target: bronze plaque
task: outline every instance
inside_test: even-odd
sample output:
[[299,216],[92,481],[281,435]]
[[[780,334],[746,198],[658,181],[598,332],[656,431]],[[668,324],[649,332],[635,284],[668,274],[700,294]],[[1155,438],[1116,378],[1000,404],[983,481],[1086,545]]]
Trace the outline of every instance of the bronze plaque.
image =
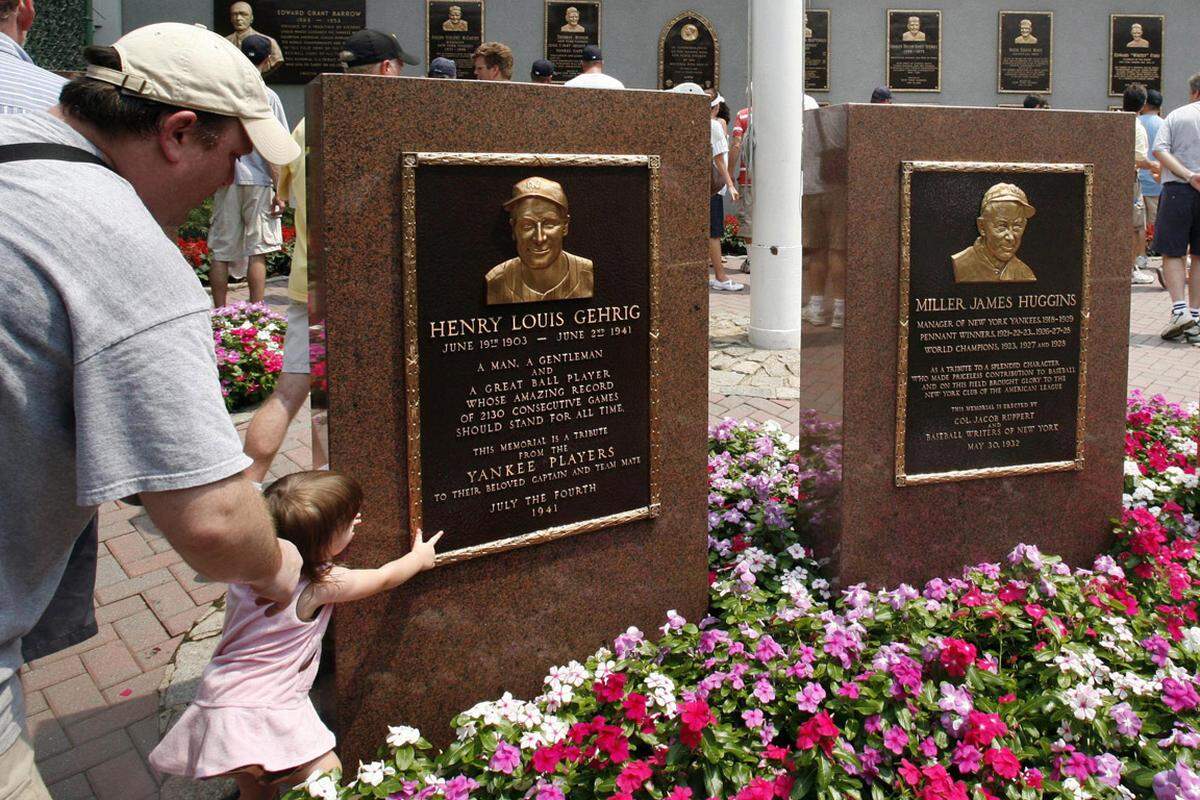
[[805,76],[805,90],[824,92],[830,90],[829,71],[830,21],[831,12],[827,10],[811,9],[805,13],[805,60],[804,64]]
[[1030,93],[1047,94],[1052,91],[1053,12],[1025,11],[1018,12],[1000,11],[998,23],[998,59],[997,92],[1002,93]]
[[706,17],[691,11],[686,11],[670,19],[660,32],[659,49],[659,89],[670,89],[681,83],[690,82],[695,83],[706,89],[719,90],[720,56],[719,44],[715,28]]
[[446,529],[439,565],[655,516],[659,511],[658,328],[659,158],[655,156],[435,153],[405,153],[404,158],[404,251],[410,520],[413,531]]
[[1109,79],[1109,96],[1121,96],[1129,83],[1141,83],[1147,87],[1162,91],[1164,27],[1165,16],[1159,15],[1123,14],[1110,14]]
[[455,62],[458,79],[470,79],[474,77],[472,53],[485,39],[485,0],[455,0],[451,3],[440,0],[427,0],[426,54],[425,71],[434,58],[445,57]]
[[896,482],[898,486],[1081,469],[1084,457],[1086,353],[1090,282],[1092,165],[965,162],[903,162],[901,208],[901,274],[896,447]]
[[267,83],[288,84],[305,84],[321,73],[342,71],[338,56],[348,36],[366,26],[366,0],[230,0],[214,0],[214,29],[238,45],[245,36],[257,33],[267,36],[275,43],[269,61],[273,66],[264,76]]
[[571,1],[547,0],[545,4],[544,56],[555,65],[555,82],[570,80],[581,72],[581,59],[583,48],[590,44],[599,46],[601,42],[601,3],[597,0]]
[[887,16],[886,83],[893,92],[941,92],[941,12],[932,10],[889,10]]

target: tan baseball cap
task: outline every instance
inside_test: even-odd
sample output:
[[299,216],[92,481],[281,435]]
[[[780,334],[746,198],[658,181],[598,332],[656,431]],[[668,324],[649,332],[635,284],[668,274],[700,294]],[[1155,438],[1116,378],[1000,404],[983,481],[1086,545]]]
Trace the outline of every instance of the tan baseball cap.
[[292,162],[300,155],[300,149],[286,128],[278,122],[267,99],[266,89],[258,70],[237,46],[215,33],[199,26],[171,22],[148,25],[129,32],[113,44],[122,62],[119,71],[90,63],[85,74],[89,77],[119,86],[126,92],[165,104],[239,119],[257,152],[271,164],[282,165]]
[[518,202],[523,199],[533,197],[541,198],[554,203],[567,212],[568,207],[566,196],[561,185],[555,181],[535,176],[522,180],[514,185],[511,199],[502,205],[508,211]]
[[981,212],[991,205],[1003,202],[1013,202],[1023,207],[1027,218],[1034,216],[1035,210],[1028,200],[1027,196],[1023,190],[1011,183],[998,183],[989,188],[985,193],[981,203]]

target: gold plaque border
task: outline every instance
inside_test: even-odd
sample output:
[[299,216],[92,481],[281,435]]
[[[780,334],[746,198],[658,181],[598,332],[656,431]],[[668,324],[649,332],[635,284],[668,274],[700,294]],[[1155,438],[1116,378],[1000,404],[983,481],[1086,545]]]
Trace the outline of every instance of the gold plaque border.
[[[427,73],[431,60],[430,37],[429,39],[431,9],[433,2],[445,2],[449,0],[426,0],[425,27],[425,62],[424,66]],[[454,0],[454,4],[478,4],[480,8],[480,38],[481,42],[487,41],[486,34],[486,0]]]
[[[885,40],[885,84],[891,92],[912,93],[942,93],[943,50],[944,30],[942,10],[938,9],[886,9],[884,30]],[[935,89],[908,89],[891,87],[890,70],[890,18],[893,13],[912,14],[936,14],[938,21],[938,70],[937,85]]]
[[432,152],[403,152],[402,157],[402,227],[404,330],[408,473],[408,503],[410,538],[423,526],[420,415],[421,417],[417,282],[416,224],[415,211],[417,170],[421,165],[502,166],[647,167],[649,178],[649,294],[650,314],[648,335],[649,357],[649,505],[635,509],[544,529],[480,545],[447,551],[438,555],[436,565],[451,564],[484,555],[499,553],[659,516],[661,508],[661,354],[660,349],[661,309],[660,252],[661,238],[661,157],[656,155],[555,154]]
[[[1093,199],[1094,165],[1084,163],[903,161],[901,181],[899,306],[895,462],[895,482],[898,487],[1000,477],[1010,477],[1061,471],[1083,470],[1085,461],[1087,362],[1090,320],[1093,223]],[[908,474],[906,470],[906,431],[908,346],[911,263],[911,181],[913,172],[1079,173],[1085,177],[1081,325],[1078,376],[1078,397],[1076,425],[1076,452],[1073,460],[932,473]]]
[[[1054,56],[1054,32],[1053,11],[1039,11],[1035,10],[1023,11],[1000,10],[997,17],[997,94],[1052,94],[1053,88]],[[1048,16],[1050,23],[1050,38],[1048,58],[1049,64],[1048,84],[1047,89],[1034,92],[1023,90],[1007,90],[1002,88],[1003,33],[1003,20],[1005,15],[1039,15]]]
[[1122,93],[1115,93],[1111,92],[1113,81],[1113,57],[1115,52],[1114,29],[1114,23],[1117,18],[1124,18],[1136,20],[1143,19],[1158,19],[1160,24],[1160,83],[1165,82],[1165,38],[1166,34],[1165,23],[1165,14],[1140,14],[1124,12],[1118,12],[1109,14],[1109,46],[1106,81],[1106,92],[1108,97],[1123,97]]
[[660,32],[658,47],[658,89],[662,90],[666,88],[664,84],[665,76],[664,72],[665,66],[663,57],[665,41],[672,27],[678,22],[689,17],[695,18],[701,22],[712,37],[714,46],[714,90],[719,93],[721,65],[720,50],[720,43],[715,27],[707,17],[694,10],[687,10],[676,15],[666,22]]
[[[825,72],[826,80],[824,87],[805,87],[805,91],[820,92],[830,92],[830,74],[832,61],[831,50],[831,26],[832,16],[831,9],[816,9],[810,8],[805,10],[804,13],[809,16],[816,14],[824,14],[826,17],[826,68]],[[805,71],[806,81],[808,72],[806,64]]]
[[[549,53],[549,6],[553,3],[564,3],[568,5],[588,5],[596,7],[597,30],[596,28],[597,46],[603,48],[603,17],[602,0],[544,0],[543,11],[543,46],[542,51],[544,59],[550,60]],[[553,80],[557,84],[561,84],[565,81]],[[555,67],[556,73],[560,65],[556,63]]]

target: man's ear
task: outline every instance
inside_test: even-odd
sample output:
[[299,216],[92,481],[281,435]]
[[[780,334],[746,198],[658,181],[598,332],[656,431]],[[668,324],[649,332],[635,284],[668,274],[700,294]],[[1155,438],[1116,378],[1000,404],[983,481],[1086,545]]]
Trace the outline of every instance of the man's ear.
[[981,216],[977,218],[977,229],[981,235],[985,235],[984,218],[981,214]]
[[34,5],[34,0],[20,0],[16,14],[17,27],[20,32],[27,33],[31,28],[36,17],[36,11]]
[[172,165],[184,159],[185,151],[190,142],[197,134],[197,116],[194,111],[182,109],[162,118],[157,135],[160,147],[164,157]]

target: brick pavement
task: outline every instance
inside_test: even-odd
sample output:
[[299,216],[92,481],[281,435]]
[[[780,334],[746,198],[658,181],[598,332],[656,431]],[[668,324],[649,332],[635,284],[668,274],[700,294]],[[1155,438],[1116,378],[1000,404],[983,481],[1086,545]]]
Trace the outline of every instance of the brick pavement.
[[[21,672],[38,762],[55,800],[139,800],[158,796],[158,788],[144,760],[158,739],[158,688],[175,651],[194,620],[225,590],[222,584],[209,583],[184,564],[139,508],[111,502],[101,509],[101,547],[95,601],[100,633],[86,642],[26,666]],[[1129,385],[1163,393],[1173,400],[1194,401],[1200,393],[1200,349],[1160,342],[1156,333],[1166,315],[1165,293],[1155,287],[1135,287],[1131,302]],[[723,394],[710,389],[708,412],[711,422],[727,416],[778,421],[786,430],[798,431],[798,400]],[[290,428],[281,453],[271,471],[273,477],[309,467],[308,413],[303,413]],[[713,293],[710,299],[714,315],[726,320],[749,317],[749,294]],[[286,302],[281,286],[272,286],[267,298],[279,306]]]

